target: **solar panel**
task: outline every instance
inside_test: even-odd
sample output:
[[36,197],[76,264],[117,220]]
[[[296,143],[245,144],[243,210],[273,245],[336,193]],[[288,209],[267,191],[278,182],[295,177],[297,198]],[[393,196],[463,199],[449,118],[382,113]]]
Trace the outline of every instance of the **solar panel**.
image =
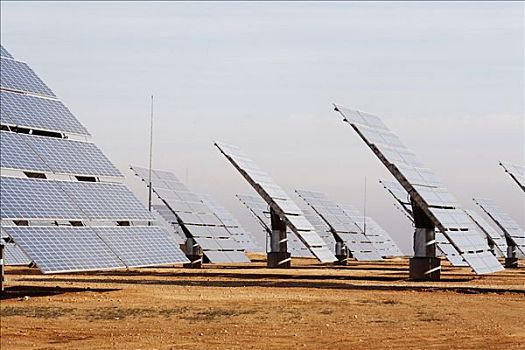
[[504,233],[506,237],[506,239],[516,246],[518,253],[525,254],[525,230],[505,212],[493,201],[488,199],[473,198],[474,202],[483,210]]
[[[263,229],[266,238],[272,232],[270,220],[270,210],[268,204],[260,197],[245,195],[236,195],[237,198],[247,207],[250,212],[257,220]],[[287,247],[292,257],[303,258],[315,257],[310,250],[297,236],[293,231],[287,229]]]
[[313,227],[304,217],[300,209],[277,184],[274,183],[270,176],[258,168],[256,164],[243,153],[237,147],[223,144],[215,143],[215,145],[250,184],[286,224],[303,242],[320,261],[325,263],[337,261],[337,258],[331,253],[326,245],[315,231]]
[[0,45],[0,56],[3,57],[11,58],[12,59],[13,57],[4,47]]
[[7,266],[15,266],[19,265],[24,266],[30,265],[31,261],[15,243],[5,243],[4,248],[4,264]]
[[1,111],[0,118],[1,123],[21,127],[80,134],[90,136],[85,127],[78,121],[64,104],[59,100],[0,90],[0,97],[1,102],[0,107]]
[[[214,263],[235,262],[250,262],[244,253],[242,248],[232,237],[232,236],[225,226],[213,212],[210,208],[206,206],[198,196],[192,192],[178,180],[174,174],[164,171],[156,170],[152,170],[152,190],[174,214],[178,223],[182,225],[191,235],[202,249],[204,254],[210,262]],[[148,182],[149,174],[149,170],[140,167],[132,166],[131,168],[143,181]],[[241,251],[241,254],[229,254],[228,251]],[[217,241],[221,238],[221,242]],[[234,261],[231,259],[238,259]]]
[[11,177],[1,176],[0,180],[1,188],[0,217],[4,219],[27,220],[35,219],[94,220],[108,220],[112,221],[131,220],[152,220],[151,215],[140,203],[136,197],[122,184],[115,184],[95,182],[82,182],[47,180]]
[[26,63],[3,57],[1,59],[0,86],[6,89],[10,89],[23,92],[33,93],[46,96],[55,97],[54,93],[47,86],[33,71]]
[[[381,180],[379,181],[389,193],[394,197],[401,208],[400,209],[412,223],[414,222],[412,208],[410,202],[410,197],[404,188],[396,182]],[[441,234],[437,229],[435,233],[436,244],[438,249],[447,259],[453,266],[459,267],[468,266],[468,265],[463,259],[457,250],[442,233]]]
[[53,273],[98,270],[121,268],[125,268],[125,265],[93,231],[91,228],[41,227],[6,227],[5,230],[15,242],[33,261],[43,273]]
[[353,257],[357,260],[382,260],[381,256],[377,251],[370,240],[344,211],[335,203],[327,198],[325,194],[318,192],[300,190],[296,190],[297,194],[322,218],[327,225],[331,227],[332,233],[338,237],[346,246],[350,251]]
[[158,213],[162,220],[166,222],[166,226],[168,224],[172,234],[173,239],[174,239],[179,243],[185,243],[186,238],[179,224],[175,215],[165,204],[157,204],[152,206],[154,212]]
[[485,244],[471,221],[469,225],[465,225],[464,218],[466,214],[460,209],[457,203],[444,187],[441,181],[431,170],[424,168],[415,156],[411,155],[409,161],[389,158],[387,153],[394,149],[400,153],[413,154],[400,140],[397,136],[389,130],[379,117],[336,105],[336,110],[344,117],[344,121],[350,125],[360,136],[409,194],[417,205],[433,223],[450,241],[476,273],[481,274],[500,271],[503,267]]
[[378,252],[385,257],[399,257],[404,255],[398,246],[387,231],[382,228],[372,217],[364,217],[354,206],[347,204],[338,204],[339,207],[342,208],[346,215],[348,215],[361,230],[370,240]]
[[495,253],[500,257],[505,257],[507,252],[507,244],[504,236],[499,233],[483,218],[475,212],[471,210],[464,210],[467,214],[484,234],[487,236],[491,243],[494,247]]
[[128,267],[143,267],[148,266],[171,265],[177,263],[185,263],[189,262],[186,257],[179,248],[178,243],[174,240],[169,238],[167,232],[159,227],[151,226],[130,226],[128,227],[92,227],[94,231],[126,265]]
[[506,163],[501,162],[499,163],[503,168],[520,187],[524,192],[525,190],[525,167],[517,165]]
[[71,174],[81,176],[102,176],[123,177],[120,172],[109,160],[94,144],[89,142],[75,141],[60,138],[37,136],[1,131],[1,148],[6,150],[6,155],[1,160],[2,167],[6,168],[35,171],[40,172],[47,172],[51,171],[55,173],[66,174]]

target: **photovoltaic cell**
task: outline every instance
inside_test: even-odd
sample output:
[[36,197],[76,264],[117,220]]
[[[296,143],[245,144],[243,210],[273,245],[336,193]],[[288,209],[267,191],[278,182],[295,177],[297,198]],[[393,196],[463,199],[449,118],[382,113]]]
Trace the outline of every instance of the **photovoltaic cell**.
[[5,243],[4,249],[4,253],[5,265],[10,266],[23,265],[27,266],[31,263],[31,259],[29,259],[17,245],[13,243]]
[[0,86],[3,88],[42,95],[53,97],[55,97],[54,93],[47,86],[33,71],[27,64],[16,60],[2,57],[1,59]]
[[62,181],[22,178],[1,176],[0,181],[0,192],[2,200],[0,202],[0,217],[4,219],[47,219],[54,220],[58,219],[71,220],[109,220],[113,221],[128,220],[151,220],[152,218],[148,211],[143,207],[135,196],[122,184],[114,184],[95,182],[84,182]]
[[74,133],[84,135],[90,135],[85,127],[78,121],[64,104],[59,100],[29,95],[1,90],[0,95],[1,102],[0,107],[1,111],[0,116],[1,123],[22,127],[70,133]]
[[499,163],[503,168],[514,180],[520,187],[524,192],[525,190],[525,167],[517,165],[506,163],[501,162]]
[[525,254],[525,230],[505,212],[493,201],[488,199],[484,199],[474,198],[473,200],[491,219],[504,233],[507,239],[515,245],[518,250],[518,253]]
[[[491,253],[486,243],[481,238],[479,233],[473,223],[459,207],[454,199],[443,186],[441,181],[430,169],[424,168],[407,147],[403,145],[399,138],[388,129],[385,124],[381,122],[379,117],[340,106],[335,106],[337,111],[344,117],[343,121],[348,123],[374,152],[396,179],[410,195],[417,204],[433,222],[436,227],[445,235],[476,273],[481,274],[499,271],[503,268],[496,258]],[[407,160],[400,160],[398,155],[404,152],[409,155]],[[392,149],[398,150],[397,154],[392,157]],[[470,220],[470,225],[466,222],[465,217]]]
[[297,206],[278,185],[273,182],[268,174],[264,173],[257,165],[236,147],[230,145],[215,143],[215,145],[220,151],[241,174],[286,224],[303,242],[321,262],[333,262],[338,260],[330,251],[326,245],[305,218],[301,211]]
[[9,227],[4,229],[15,242],[35,263],[43,273],[53,273],[98,270],[125,268],[126,266],[93,231],[91,228],[39,227]]
[[150,266],[169,265],[177,263],[185,263],[189,261],[179,248],[177,242],[169,237],[166,231],[159,227],[151,226],[132,226],[128,227],[100,227],[92,228],[95,232],[126,265],[128,267],[141,267]]
[[51,172],[62,174],[70,174],[82,176],[103,176],[122,177],[122,174],[96,146],[95,144],[89,142],[75,141],[59,138],[30,135],[1,131],[1,141],[2,149],[6,151],[5,157],[3,156],[1,160],[2,167],[7,168],[26,170],[30,170],[38,172]]
[[495,252],[497,256],[504,257],[507,255],[507,244],[504,236],[503,236],[495,229],[483,218],[475,212],[471,210],[466,210],[467,215],[469,216],[478,227],[489,239],[494,247]]

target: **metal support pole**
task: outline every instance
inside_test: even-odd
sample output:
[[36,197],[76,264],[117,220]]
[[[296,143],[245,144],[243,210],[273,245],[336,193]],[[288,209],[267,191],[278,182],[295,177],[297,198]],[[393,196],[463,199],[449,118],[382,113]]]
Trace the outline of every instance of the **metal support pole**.
[[5,245],[1,243],[0,244],[0,276],[1,274],[0,281],[0,292],[2,293],[4,292],[5,276],[5,262],[4,249]]
[[273,268],[289,268],[291,265],[291,254],[287,250],[287,234],[286,223],[276,214],[272,208],[270,208],[271,224],[272,231],[270,237],[270,252],[267,253],[267,266]]
[[153,94],[151,97],[150,125],[150,136],[149,163],[148,185],[148,209],[151,213],[152,209],[152,166],[153,148],[152,150],[153,144]]
[[[517,247],[512,243],[507,245],[507,256],[505,259],[505,268],[515,268],[519,267],[518,262]],[[507,240],[507,243],[509,243],[509,240]]]
[[186,255],[190,261],[190,263],[184,264],[183,267],[190,268],[202,268],[203,258],[203,253],[202,249],[194,239],[190,237],[191,238],[187,238],[185,244],[181,245]]
[[414,257],[410,259],[410,280],[427,281],[436,281],[440,279],[440,274],[441,268],[440,263],[440,259],[436,257],[436,250],[435,227],[433,223],[415,202],[412,200],[412,210],[414,214],[415,231],[414,234]]

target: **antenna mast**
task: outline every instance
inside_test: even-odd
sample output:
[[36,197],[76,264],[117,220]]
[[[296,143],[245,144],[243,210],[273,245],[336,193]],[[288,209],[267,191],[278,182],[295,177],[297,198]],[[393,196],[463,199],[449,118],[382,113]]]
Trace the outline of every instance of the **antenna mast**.
[[367,196],[367,179],[365,175],[364,184],[364,206],[363,213],[364,211],[363,222],[363,229],[366,236],[366,214]]
[[148,190],[149,188],[148,197],[148,209],[151,213],[152,207],[152,162],[153,148],[152,150],[153,142],[153,95],[151,95],[151,100],[150,121],[150,139],[149,160],[149,164],[148,185]]

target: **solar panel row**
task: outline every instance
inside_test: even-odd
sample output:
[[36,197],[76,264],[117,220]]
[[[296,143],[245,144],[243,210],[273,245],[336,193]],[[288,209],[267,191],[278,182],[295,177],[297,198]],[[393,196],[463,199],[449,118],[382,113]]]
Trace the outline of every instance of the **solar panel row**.
[[[343,116],[345,122],[352,126],[366,143],[375,153],[394,176],[407,191],[426,215],[442,233],[446,236],[476,273],[482,274],[500,271],[503,267],[489,250],[487,245],[468,217],[459,207],[453,196],[449,194],[438,177],[429,169],[423,167],[414,155],[403,157],[402,154],[413,154],[400,140],[394,133],[389,130],[379,117],[340,106],[336,106],[336,110]],[[388,158],[393,149],[402,157]]]

